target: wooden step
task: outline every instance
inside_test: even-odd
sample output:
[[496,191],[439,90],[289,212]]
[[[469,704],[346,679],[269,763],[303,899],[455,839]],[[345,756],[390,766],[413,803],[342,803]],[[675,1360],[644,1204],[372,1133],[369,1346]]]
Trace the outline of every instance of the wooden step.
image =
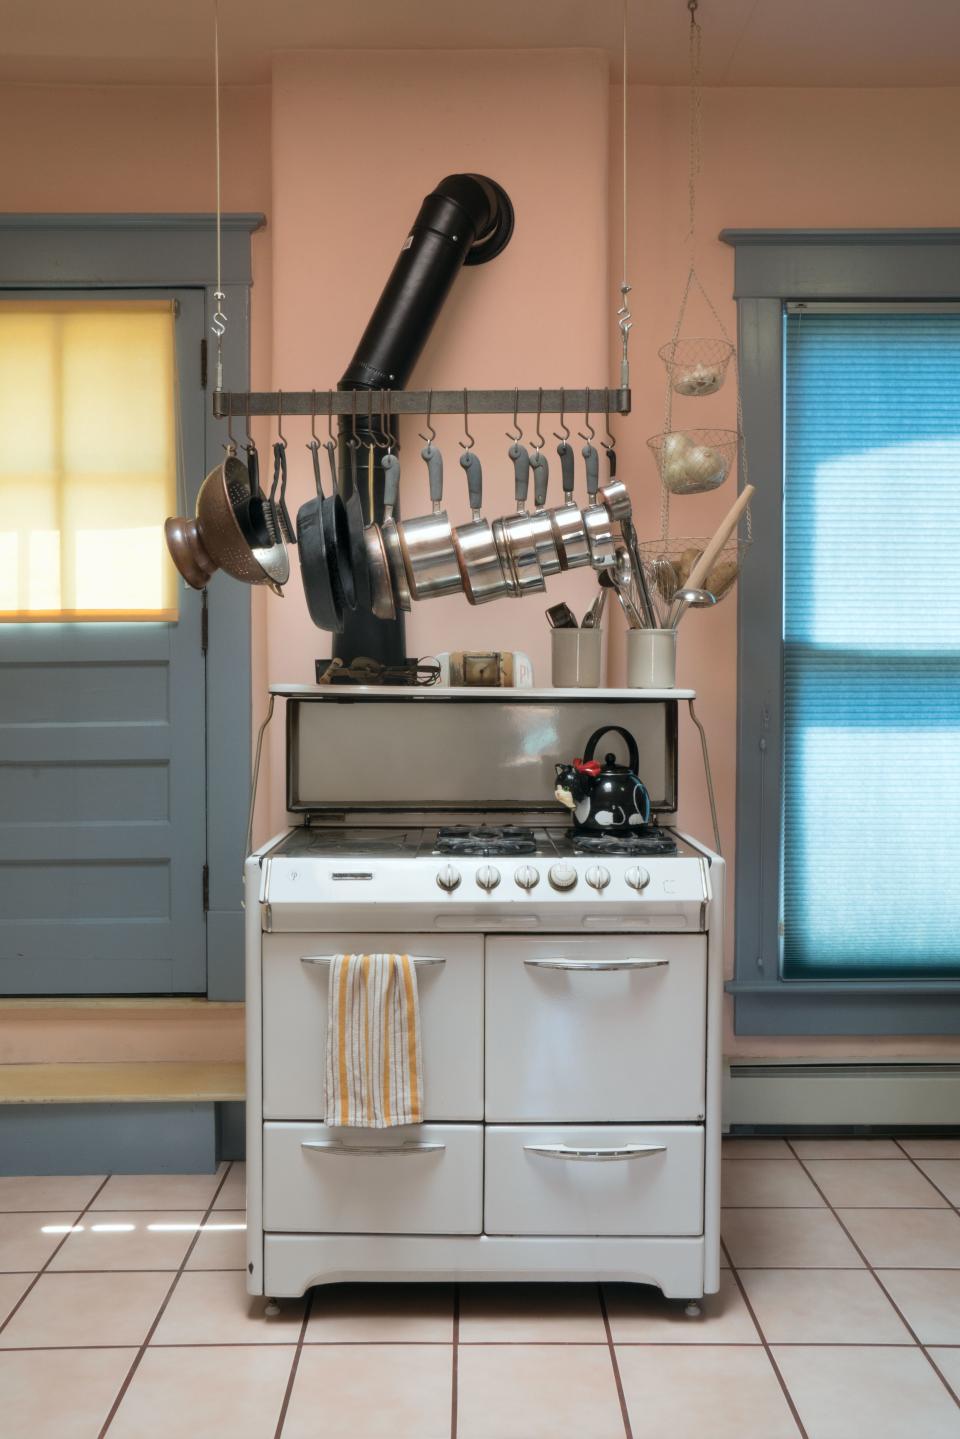
[[245,1098],[243,1062],[191,1062],[74,1063],[32,1063],[0,1065],[0,1104],[128,1103],[237,1101]]
[[0,998],[0,1065],[144,1062],[197,1062],[240,1063],[244,1054],[244,1008],[243,1003],[211,1002],[202,997],[92,997],[71,998]]

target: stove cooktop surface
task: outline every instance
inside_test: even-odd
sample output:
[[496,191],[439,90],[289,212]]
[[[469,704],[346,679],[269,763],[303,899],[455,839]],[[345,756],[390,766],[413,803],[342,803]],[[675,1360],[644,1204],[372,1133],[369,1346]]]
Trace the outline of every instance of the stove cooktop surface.
[[695,853],[670,830],[652,824],[631,835],[599,834],[576,834],[569,826],[463,824],[436,827],[404,826],[315,826],[294,828],[271,852],[276,856],[330,858],[427,858],[446,855],[493,857],[527,856],[551,859],[581,855],[659,856],[690,855]]

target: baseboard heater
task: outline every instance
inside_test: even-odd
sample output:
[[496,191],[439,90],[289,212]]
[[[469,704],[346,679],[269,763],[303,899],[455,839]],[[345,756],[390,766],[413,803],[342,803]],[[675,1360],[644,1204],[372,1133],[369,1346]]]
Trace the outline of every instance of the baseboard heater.
[[729,1063],[724,1078],[723,1114],[725,1131],[732,1133],[830,1132],[835,1134],[865,1132],[890,1133],[923,1130],[960,1133],[960,1064],[901,1062],[880,1063]]

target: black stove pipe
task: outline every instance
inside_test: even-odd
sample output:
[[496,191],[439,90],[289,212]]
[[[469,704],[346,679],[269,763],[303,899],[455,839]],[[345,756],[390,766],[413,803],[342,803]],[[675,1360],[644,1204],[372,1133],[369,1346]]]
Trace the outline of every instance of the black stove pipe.
[[[446,177],[424,200],[351,361],[339,384],[339,390],[404,389],[461,266],[483,264],[499,255],[511,238],[515,216],[509,197],[498,183],[481,175],[457,174]],[[402,614],[395,621],[382,621],[360,609],[346,614],[343,634],[334,637],[334,654],[348,663],[362,654],[390,665],[405,659],[405,635]],[[367,397],[358,397],[355,433],[360,446],[355,458],[366,522],[382,519],[383,491],[380,452],[376,451],[374,490],[372,497],[364,480],[368,472],[368,452],[375,439],[372,428],[382,435],[376,398],[372,399],[373,427],[368,423]],[[341,477],[350,473],[350,452],[346,441],[354,435],[353,416],[341,418],[339,428],[339,461]],[[396,439],[396,420],[387,423]]]

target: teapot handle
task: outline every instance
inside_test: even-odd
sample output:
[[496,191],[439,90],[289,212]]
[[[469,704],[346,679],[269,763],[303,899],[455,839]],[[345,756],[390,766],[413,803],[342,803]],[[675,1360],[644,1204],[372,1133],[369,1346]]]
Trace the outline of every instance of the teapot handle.
[[639,754],[637,744],[631,733],[621,726],[611,725],[602,728],[594,732],[590,737],[585,748],[583,758],[585,762],[593,759],[596,745],[602,736],[609,733],[616,733],[626,742],[628,749],[628,761],[629,767],[634,774],[638,774],[639,766]]

